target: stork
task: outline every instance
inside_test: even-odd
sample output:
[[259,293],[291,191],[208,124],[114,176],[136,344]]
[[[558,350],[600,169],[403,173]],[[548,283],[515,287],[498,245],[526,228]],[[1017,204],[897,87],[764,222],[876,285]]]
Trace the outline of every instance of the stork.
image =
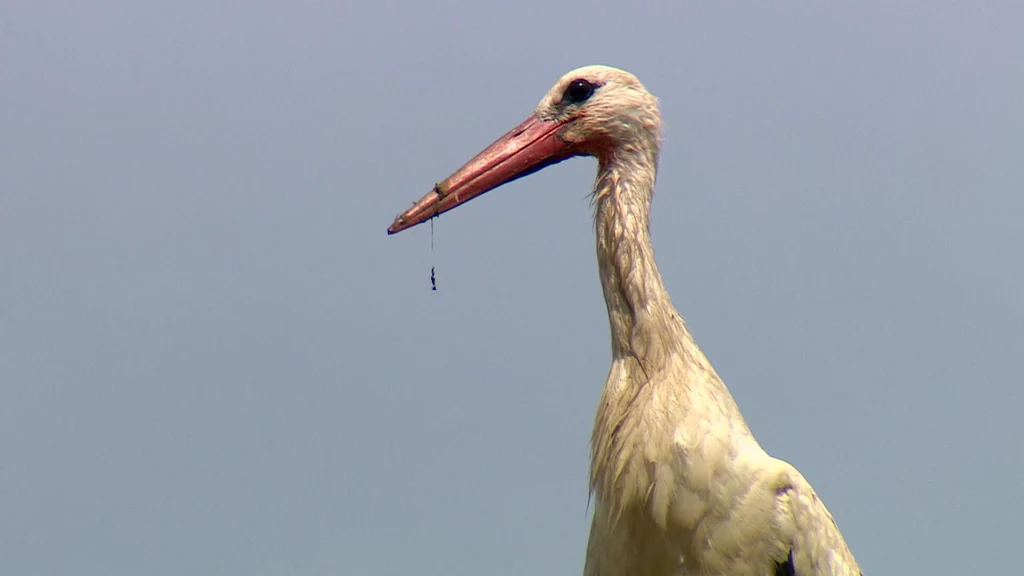
[[650,211],[659,157],[661,125],[658,101],[631,73],[605,66],[587,66],[565,74],[541,101],[531,116],[468,162],[395,219],[387,233],[394,234],[435,217],[497,187],[573,156],[595,156],[599,166],[592,196],[599,273],[611,330],[612,364],[598,407],[591,442],[590,488],[595,504],[584,569],[584,576],[796,576],[857,575],[861,572],[829,511],[799,471],[787,462],[768,456],[753,436],[732,396],[694,340],[671,301],[655,262],[649,230]]

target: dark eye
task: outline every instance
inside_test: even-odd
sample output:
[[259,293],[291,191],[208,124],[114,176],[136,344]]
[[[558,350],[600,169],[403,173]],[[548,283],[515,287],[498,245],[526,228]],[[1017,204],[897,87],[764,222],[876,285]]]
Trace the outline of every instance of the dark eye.
[[564,92],[563,100],[573,104],[578,104],[583,102],[590,98],[594,91],[594,86],[586,80],[582,79],[578,79],[571,82]]

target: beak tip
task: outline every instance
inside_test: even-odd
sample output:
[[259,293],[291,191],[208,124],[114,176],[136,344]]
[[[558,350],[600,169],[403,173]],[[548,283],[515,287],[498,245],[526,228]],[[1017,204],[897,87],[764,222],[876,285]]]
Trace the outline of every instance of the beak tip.
[[401,231],[405,229],[406,220],[401,216],[396,217],[392,224],[387,228],[387,234],[390,235],[396,234]]

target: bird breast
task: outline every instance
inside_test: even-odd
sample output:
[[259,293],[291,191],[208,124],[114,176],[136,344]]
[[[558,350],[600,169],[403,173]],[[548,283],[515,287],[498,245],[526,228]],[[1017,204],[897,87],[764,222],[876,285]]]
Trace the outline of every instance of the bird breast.
[[717,376],[694,367],[700,363],[676,361],[667,363],[668,369],[656,374],[645,374],[636,358],[614,362],[595,423],[592,481],[596,499],[594,524],[607,533],[598,539],[609,558],[630,559],[650,565],[648,574],[677,574],[684,557],[691,554],[691,544],[701,539],[700,531],[704,518],[728,516],[737,496],[750,486],[743,477],[744,462],[763,454],[732,406],[732,396],[718,394],[715,386],[706,386],[702,379]]

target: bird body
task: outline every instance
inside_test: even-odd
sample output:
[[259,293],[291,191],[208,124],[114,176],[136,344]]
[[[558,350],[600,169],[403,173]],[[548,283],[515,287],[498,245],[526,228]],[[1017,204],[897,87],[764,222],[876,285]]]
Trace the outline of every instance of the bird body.
[[611,327],[612,363],[597,411],[591,443],[590,485],[595,505],[583,576],[688,576],[857,575],[861,572],[829,512],[804,477],[792,465],[767,455],[753,436],[732,396],[694,340],[671,301],[655,262],[649,231],[650,212],[660,149],[661,120],[657,101],[632,74],[605,66],[590,66],[567,73],[543,99],[530,119],[490,146],[395,220],[388,232],[395,233],[452,208],[502,184],[574,155],[594,155],[598,160],[598,174],[593,193],[598,269]]

